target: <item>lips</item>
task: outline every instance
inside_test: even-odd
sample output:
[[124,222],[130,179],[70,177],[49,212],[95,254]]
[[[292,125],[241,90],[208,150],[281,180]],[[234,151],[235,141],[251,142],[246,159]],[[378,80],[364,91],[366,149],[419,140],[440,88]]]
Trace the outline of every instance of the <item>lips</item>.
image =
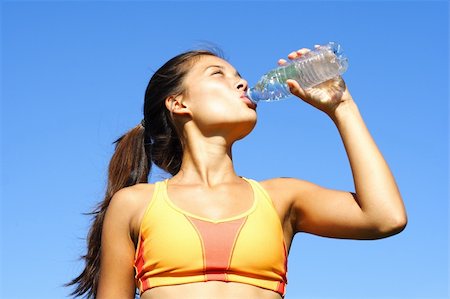
[[243,102],[247,104],[248,107],[255,110],[257,106],[257,104],[250,100],[245,93],[239,98],[241,98]]

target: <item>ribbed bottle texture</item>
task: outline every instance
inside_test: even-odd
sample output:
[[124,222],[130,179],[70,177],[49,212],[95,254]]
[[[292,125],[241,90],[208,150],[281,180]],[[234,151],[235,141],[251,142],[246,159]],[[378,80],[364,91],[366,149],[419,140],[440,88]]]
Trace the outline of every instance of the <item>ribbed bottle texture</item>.
[[248,95],[251,100],[255,102],[264,101],[274,101],[283,99],[291,95],[288,87],[286,83],[287,79],[295,79],[304,90],[331,79],[344,73],[348,67],[348,60],[344,55],[341,46],[333,41],[325,45],[320,46],[296,59],[289,64],[277,68],[262,76],[256,85],[248,90]]

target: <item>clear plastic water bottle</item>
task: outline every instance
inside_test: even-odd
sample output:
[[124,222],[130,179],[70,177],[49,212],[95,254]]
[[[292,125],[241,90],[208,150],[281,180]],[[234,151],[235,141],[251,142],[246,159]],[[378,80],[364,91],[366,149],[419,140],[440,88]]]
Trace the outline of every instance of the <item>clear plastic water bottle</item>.
[[304,90],[331,79],[344,73],[348,67],[348,60],[343,54],[342,47],[337,43],[332,42],[318,47],[301,56],[287,65],[283,65],[263,75],[256,85],[248,90],[248,96],[253,102],[266,101],[275,101],[283,99],[291,95],[289,88],[285,81],[288,79],[295,79]]

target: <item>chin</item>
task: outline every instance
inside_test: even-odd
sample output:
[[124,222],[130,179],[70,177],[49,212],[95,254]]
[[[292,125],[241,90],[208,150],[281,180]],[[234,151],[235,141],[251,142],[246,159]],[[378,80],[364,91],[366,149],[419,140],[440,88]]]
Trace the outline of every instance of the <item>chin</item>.
[[239,134],[236,139],[237,140],[243,139],[245,137],[250,134],[256,125],[257,122],[256,117],[255,119],[247,121],[248,122],[243,122],[239,124]]

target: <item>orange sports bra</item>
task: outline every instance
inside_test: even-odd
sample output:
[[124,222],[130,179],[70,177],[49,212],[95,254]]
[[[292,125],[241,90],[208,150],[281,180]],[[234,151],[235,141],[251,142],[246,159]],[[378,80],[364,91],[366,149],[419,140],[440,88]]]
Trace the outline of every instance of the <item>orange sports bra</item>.
[[136,282],[141,294],[153,287],[199,282],[213,281],[236,282],[252,285],[274,291],[284,297],[287,280],[287,254],[281,222],[269,196],[257,181],[243,178],[252,186],[254,197],[254,202],[251,208],[242,214],[225,219],[215,221],[194,215],[177,207],[168,197],[167,188],[167,180],[156,183],[153,196],[144,214],[140,228],[138,244],[135,257]]

